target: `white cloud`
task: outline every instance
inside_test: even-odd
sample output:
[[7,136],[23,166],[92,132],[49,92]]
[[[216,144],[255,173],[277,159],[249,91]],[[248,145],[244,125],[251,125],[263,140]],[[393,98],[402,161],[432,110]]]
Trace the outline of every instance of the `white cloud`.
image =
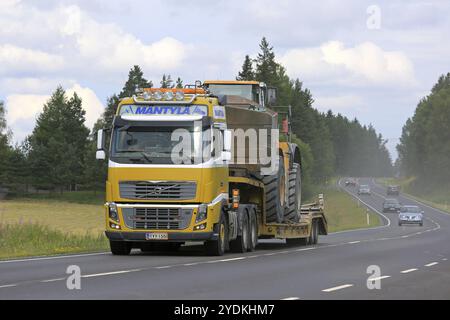
[[[31,133],[35,125],[36,119],[43,109],[44,104],[49,100],[50,94],[41,95],[31,94],[12,94],[7,97],[5,102],[7,113],[6,117],[8,125],[13,130],[14,136],[14,140],[18,142],[23,140],[27,135]],[[104,110],[104,106],[103,105],[93,91],[89,88],[83,87],[76,83],[74,86],[66,90],[67,97],[71,97],[75,91],[82,100],[82,105],[86,113],[86,120],[85,125],[91,129]]]
[[0,45],[0,74],[40,71],[41,72],[53,72],[61,69],[64,65],[64,61],[62,57],[37,50],[22,48],[9,44]]
[[364,104],[363,100],[360,96],[348,94],[349,95],[327,96],[319,96],[315,98],[314,107],[321,111],[327,111],[330,109],[336,113],[342,113],[343,111],[347,112],[350,110],[360,110]]
[[413,64],[405,54],[399,51],[385,51],[374,43],[370,42],[364,42],[353,47],[346,48],[342,42],[336,41],[331,41],[323,44],[318,47],[302,49],[291,49],[281,56],[280,61],[286,66],[289,73],[305,80],[330,82],[351,85],[372,84],[385,86],[393,84],[398,85],[410,86],[416,83]]

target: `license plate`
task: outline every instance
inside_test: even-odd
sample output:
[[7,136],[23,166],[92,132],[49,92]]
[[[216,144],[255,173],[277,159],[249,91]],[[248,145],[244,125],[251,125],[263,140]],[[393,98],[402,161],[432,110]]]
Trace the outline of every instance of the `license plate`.
[[168,240],[168,233],[146,233],[145,236],[146,240]]

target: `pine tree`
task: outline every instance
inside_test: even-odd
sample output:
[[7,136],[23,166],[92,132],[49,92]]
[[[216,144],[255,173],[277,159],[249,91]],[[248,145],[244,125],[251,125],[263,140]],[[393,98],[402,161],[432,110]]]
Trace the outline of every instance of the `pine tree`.
[[181,89],[184,87],[183,82],[179,76],[176,81],[176,88]]
[[255,74],[253,70],[253,63],[248,54],[247,56],[246,54],[244,62],[242,66],[242,70],[239,72],[237,78],[236,76],[236,80],[241,80],[241,81],[245,80],[247,81],[254,80],[255,78]]
[[269,44],[265,37],[263,37],[259,46],[261,51],[257,56],[256,61],[256,65],[255,78],[259,81],[264,82],[269,85],[277,85],[277,71],[278,65],[275,60],[275,55],[273,51],[273,47]]
[[162,81],[161,79],[160,86],[162,88],[174,88],[173,81],[171,78],[171,76],[169,73],[166,77],[166,74],[163,74]]
[[119,98],[130,97],[134,95],[135,94],[137,89],[144,88],[149,88],[153,86],[152,82],[144,78],[143,73],[141,69],[138,65],[135,65],[134,67],[130,69],[128,76],[128,79],[119,95]]
[[76,93],[68,100],[62,87],[58,87],[44,106],[43,112],[39,115],[33,132],[30,137],[30,164],[35,175],[35,183],[40,186],[51,189],[58,187],[62,191],[66,189],[72,190],[76,184],[81,183],[84,169],[84,155],[86,154],[87,140],[89,132],[85,125],[85,112],[82,107],[82,102]]

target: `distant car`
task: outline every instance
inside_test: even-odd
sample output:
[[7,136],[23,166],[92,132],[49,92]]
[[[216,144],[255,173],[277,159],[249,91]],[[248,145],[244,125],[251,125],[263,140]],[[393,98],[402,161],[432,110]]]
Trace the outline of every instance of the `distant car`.
[[367,185],[360,185],[358,191],[358,195],[371,195],[371,191],[369,186]]
[[398,196],[400,192],[400,187],[395,185],[390,185],[389,187],[388,185],[387,191],[387,195],[394,195]]
[[398,225],[401,226],[404,224],[417,224],[421,226],[423,226],[423,216],[424,212],[417,206],[407,205],[409,206],[402,206],[400,210],[398,221]]
[[354,186],[352,187],[356,186],[357,183],[355,179],[351,178],[352,179],[347,179],[345,182],[345,186]]
[[383,213],[393,212],[397,213],[400,212],[401,206],[400,202],[396,199],[386,199],[383,203]]

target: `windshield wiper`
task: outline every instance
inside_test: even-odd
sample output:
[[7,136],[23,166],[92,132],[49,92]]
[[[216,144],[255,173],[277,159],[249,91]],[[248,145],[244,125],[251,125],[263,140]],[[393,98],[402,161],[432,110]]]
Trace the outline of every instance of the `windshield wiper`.
[[152,163],[153,161],[149,158],[145,152],[141,152],[141,153],[143,156],[148,162],[148,163]]

